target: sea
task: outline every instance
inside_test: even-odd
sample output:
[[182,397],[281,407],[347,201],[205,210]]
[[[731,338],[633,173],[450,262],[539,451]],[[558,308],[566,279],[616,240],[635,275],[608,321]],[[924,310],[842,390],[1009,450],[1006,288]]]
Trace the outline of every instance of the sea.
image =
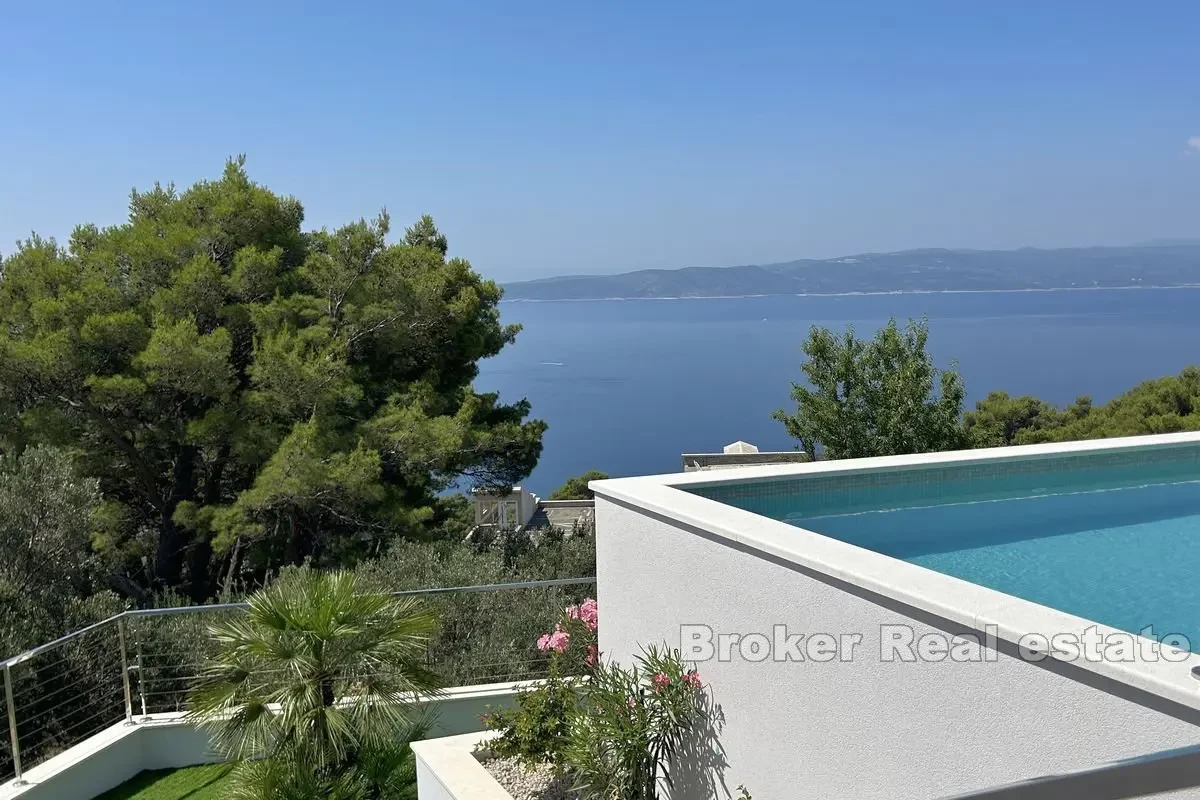
[[502,302],[502,321],[524,325],[515,343],[480,365],[477,389],[498,392],[504,402],[528,397],[534,416],[548,422],[542,458],[524,486],[544,496],[568,477],[596,468],[617,477],[679,471],[682,453],[720,451],[725,444],[742,439],[764,450],[791,450],[796,444],[770,415],[776,408],[795,409],[790,397],[792,381],[803,381],[801,345],[812,325],[841,330],[851,324],[859,335],[870,335],[890,319],[928,318],[930,330],[929,349],[939,366],[955,365],[966,383],[969,407],[993,390],[1033,395],[1062,405],[1084,394],[1101,403],[1145,380],[1175,373],[1200,358],[1200,288],[1145,288],[741,297],[733,298],[533,302]]

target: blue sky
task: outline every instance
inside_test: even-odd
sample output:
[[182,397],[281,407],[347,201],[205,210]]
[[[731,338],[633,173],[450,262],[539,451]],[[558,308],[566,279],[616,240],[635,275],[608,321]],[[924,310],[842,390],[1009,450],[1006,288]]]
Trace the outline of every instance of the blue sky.
[[1061,246],[1200,236],[1200,137],[1200,89],[1200,6],[1193,2],[823,3],[266,3],[234,3],[0,3],[0,252],[32,230],[63,238],[77,222],[119,223],[130,187],[216,176],[228,155],[245,152],[253,178],[303,201],[310,226],[331,226],[388,207],[398,224],[430,212],[450,238],[452,251],[496,279],[645,268],[755,263],[924,246],[975,247]]

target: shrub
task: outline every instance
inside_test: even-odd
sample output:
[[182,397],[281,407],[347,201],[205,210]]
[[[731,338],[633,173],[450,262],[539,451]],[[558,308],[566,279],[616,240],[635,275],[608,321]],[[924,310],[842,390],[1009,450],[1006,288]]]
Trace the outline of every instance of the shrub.
[[483,718],[486,729],[502,731],[502,735],[489,742],[488,746],[495,755],[502,757],[514,757],[529,767],[542,763],[560,764],[568,741],[568,722],[579,699],[579,687],[574,681],[557,674],[552,674],[537,689],[518,693],[515,699],[516,706],[511,709],[490,710]]
[[568,721],[569,733],[562,761],[577,780],[575,788],[583,798],[620,798],[624,800],[658,800],[661,787],[671,788],[670,764],[684,736],[702,714],[701,694],[702,684],[698,673],[682,664],[678,652],[651,647],[635,658],[636,664],[629,669],[617,664],[598,664],[588,679],[585,695]]
[[[426,604],[438,614],[441,627],[430,643],[431,663],[450,686],[523,680],[548,675],[548,654],[534,650],[531,645],[541,633],[552,627],[566,605],[579,602],[592,588],[586,584],[479,592],[451,592],[427,596]],[[585,578],[595,575],[595,541],[590,537],[545,537],[514,561],[509,563],[499,547],[469,547],[458,542],[432,543],[397,542],[382,559],[361,564],[356,571],[364,587],[384,592],[562,578]]]
[[550,677],[536,688],[518,694],[514,709],[491,711],[483,717],[487,728],[501,733],[487,744],[497,756],[516,758],[527,765],[546,763],[574,776],[580,797],[627,800],[658,800],[660,787],[671,787],[670,764],[685,734],[704,713],[699,673],[681,663],[678,652],[649,646],[630,668],[602,662],[597,648],[598,608],[595,600],[589,599],[566,608],[553,630],[542,634],[535,643],[538,650],[550,654]]
[[528,765],[547,762],[560,767],[570,736],[569,724],[580,701],[580,691],[585,687],[577,678],[591,672],[597,664],[598,654],[596,642],[598,615],[596,601],[590,598],[578,605],[567,606],[553,631],[541,634],[535,645],[540,652],[549,654],[549,677],[535,689],[518,693],[514,709],[492,710],[484,717],[485,728],[503,733],[488,744],[494,753],[502,757],[514,757]]

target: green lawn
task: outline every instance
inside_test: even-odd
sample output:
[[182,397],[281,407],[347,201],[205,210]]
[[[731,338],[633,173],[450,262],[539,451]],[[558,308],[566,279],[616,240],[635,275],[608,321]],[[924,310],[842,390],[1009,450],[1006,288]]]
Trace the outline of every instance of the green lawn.
[[213,764],[170,770],[144,771],[120,786],[100,796],[97,800],[221,800],[228,792],[230,766],[225,764]]

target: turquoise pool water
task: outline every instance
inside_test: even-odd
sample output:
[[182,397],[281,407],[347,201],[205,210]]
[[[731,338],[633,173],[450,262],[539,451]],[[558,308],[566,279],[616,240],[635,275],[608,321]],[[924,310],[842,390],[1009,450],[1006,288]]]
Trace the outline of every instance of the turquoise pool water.
[[695,492],[866,548],[1136,634],[1151,625],[1156,635],[1185,634],[1197,651],[1200,642],[1200,447],[1184,447],[955,467],[834,476],[763,485],[702,487]]

